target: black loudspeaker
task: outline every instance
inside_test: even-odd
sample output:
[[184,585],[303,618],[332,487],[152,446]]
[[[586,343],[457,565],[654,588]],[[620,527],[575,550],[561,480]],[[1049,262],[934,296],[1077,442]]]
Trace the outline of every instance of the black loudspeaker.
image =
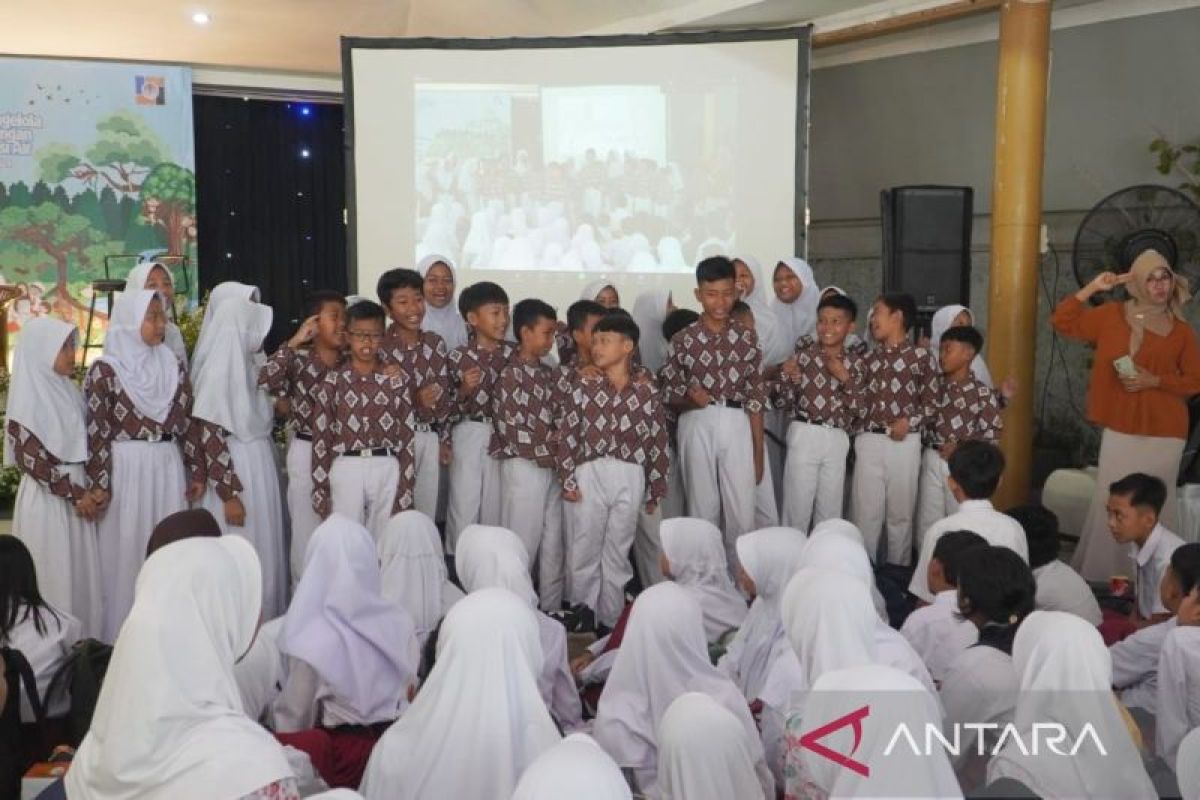
[[969,306],[970,274],[970,253],[973,201],[973,189],[969,187],[929,186],[908,186],[882,190],[881,195],[883,258],[883,291],[901,292],[913,295],[923,318],[944,305],[958,304]]

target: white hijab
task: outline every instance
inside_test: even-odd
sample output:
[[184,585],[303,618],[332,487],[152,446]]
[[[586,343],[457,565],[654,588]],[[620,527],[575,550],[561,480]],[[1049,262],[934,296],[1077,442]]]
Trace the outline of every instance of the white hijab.
[[615,292],[617,291],[615,286],[611,281],[605,280],[595,280],[585,284],[580,293],[579,300],[585,300],[597,302],[598,295],[607,288],[611,288]]
[[424,643],[454,602],[462,598],[463,593],[449,581],[442,547],[435,524],[420,511],[408,510],[395,515],[389,520],[378,541],[378,548],[383,596],[404,608],[413,620],[419,640]]
[[1075,614],[1055,611],[1035,611],[1022,621],[1014,640],[1012,661],[1021,681],[1013,723],[1025,742],[1031,742],[1035,724],[1057,723],[1064,726],[1071,746],[1090,722],[1108,754],[1102,757],[1089,737],[1074,757],[1055,755],[1043,747],[1038,755],[1025,755],[1011,739],[991,761],[987,775],[989,783],[1003,777],[1015,778],[1039,796],[1065,798],[1070,797],[1113,798],[1156,797],[1156,793],[1122,717],[1112,690],[1112,660],[1097,629]]
[[693,594],[700,606],[707,641],[714,642],[731,629],[740,628],[748,613],[747,604],[730,580],[721,532],[712,523],[698,518],[678,517],[662,521],[660,528],[662,551],[669,561],[673,580]]
[[748,296],[740,298],[752,309],[755,322],[755,331],[763,357],[763,367],[772,366],[781,363],[793,354],[796,340],[789,340],[791,328],[780,323],[767,292],[771,284],[765,277],[761,264],[757,259],[749,256],[739,256],[735,259],[744,263],[750,270],[754,277],[754,288]]
[[[36,437],[47,451],[62,463],[77,463],[87,459],[87,436],[84,399],[81,390],[71,377],[58,374],[53,366],[59,352],[68,339],[77,335],[76,326],[56,318],[47,316],[30,319],[22,328],[16,344],[6,406],[5,419],[19,424]],[[16,446],[5,430],[4,465],[15,465]]]
[[363,719],[375,722],[393,720],[407,701],[406,690],[416,682],[420,654],[412,621],[404,610],[381,594],[379,565],[374,542],[365,528],[345,516],[334,513],[314,531],[307,548],[304,570],[286,615],[280,650],[309,664],[341,703]]
[[771,303],[776,314],[781,328],[793,349],[797,341],[803,336],[811,334],[815,329],[821,292],[816,283],[812,269],[803,259],[795,257],[781,259],[771,272],[772,280],[776,269],[781,264],[792,271],[799,279],[803,288],[799,297],[791,303],[785,303],[775,297]]
[[272,309],[242,296],[228,296],[218,300],[214,289],[196,348],[192,369],[192,379],[194,391],[193,417],[216,424],[239,440],[245,442],[269,437],[274,417],[270,396],[257,382],[260,369],[266,360],[260,349],[274,319]]
[[846,572],[861,579],[868,587],[871,593],[872,601],[881,620],[886,623],[888,620],[886,602],[876,584],[861,532],[854,524],[846,520],[834,518],[822,521],[814,527],[809,537],[809,544],[828,536],[837,537],[857,545],[862,551],[864,558],[859,558],[850,548],[833,545],[814,545],[810,558],[815,562],[811,565],[806,562],[804,566],[827,567]]
[[[745,699],[729,679],[719,673],[709,659],[699,608],[691,594],[672,582],[662,582],[642,592],[634,602],[623,639],[599,702],[593,728],[595,738],[621,767],[654,771],[657,765],[657,728],[668,707],[680,695],[692,691],[707,693],[735,715],[749,737],[757,741],[757,731]],[[756,753],[756,761],[763,758],[760,741]]]
[[833,670],[873,663],[875,659],[875,627],[878,621],[866,590],[862,585],[834,572],[805,567],[798,571],[789,582],[783,596],[782,619],[788,638],[800,661],[806,686],[811,687],[822,674]]
[[463,529],[456,546],[455,561],[457,576],[468,594],[484,588],[504,588],[525,601],[531,606],[536,606],[538,599],[530,578],[528,556],[525,546],[516,534],[505,528],[472,524]]
[[658,765],[660,800],[751,800],[756,797],[773,800],[775,792],[765,793],[756,770],[756,759],[761,758],[761,746],[757,737],[748,735],[740,720],[709,695],[697,692],[689,692],[679,696],[667,709],[658,727],[659,754]]
[[1177,777],[1183,800],[1200,800],[1200,728],[1196,728],[1186,735],[1179,746],[1177,758]]
[[258,303],[261,299],[259,289],[255,286],[234,281],[227,281],[215,286],[209,293],[202,322],[202,329],[207,326],[215,309],[228,299],[239,298]]
[[672,295],[668,289],[658,289],[641,293],[635,300],[631,314],[639,329],[639,337],[638,348],[643,365],[652,372],[657,373],[666,362],[668,354],[668,343],[662,333],[662,326],[668,314],[667,307]]
[[820,738],[820,744],[838,753],[850,753],[855,760],[869,766],[869,777],[845,767],[808,748],[800,749],[801,770],[829,798],[867,797],[962,798],[963,794],[945,751],[937,747],[931,756],[915,756],[907,745],[894,746],[890,754],[886,755],[895,732],[903,723],[918,743],[924,743],[926,725],[941,725],[941,712],[935,699],[912,677],[890,667],[879,665],[862,665],[826,672],[816,681],[807,697],[802,717],[802,730],[811,731],[869,704],[870,712],[857,729],[847,725]]
[[[144,289],[152,270],[157,267],[164,271],[170,284],[174,287],[172,271],[165,265],[158,262],[152,261],[141,263],[131,269],[126,278],[126,290],[133,289]],[[163,343],[186,365],[188,361],[186,346],[181,332],[177,325],[168,319]]]
[[165,422],[180,384],[180,362],[167,347],[160,345],[148,346],[141,337],[141,327],[152,299],[159,296],[151,290],[133,289],[122,293],[115,302],[104,344],[101,360],[110,365],[115,372],[121,388],[141,414],[161,424]]
[[579,733],[568,736],[542,754],[525,770],[512,796],[513,800],[632,800],[631,791],[618,766],[589,735]]
[[781,600],[788,581],[799,567],[805,544],[805,535],[799,530],[783,527],[772,527],[741,535],[736,542],[737,553],[743,569],[755,582],[757,593],[747,615],[730,644],[719,666],[730,674],[749,702],[759,697],[776,660],[790,649],[781,618]]
[[[964,312],[970,317],[970,325],[975,325],[974,313],[968,308],[961,305],[949,305],[939,309],[932,317],[929,350],[936,366],[940,364],[940,345],[943,334],[951,327],[954,320],[958,315]],[[971,364],[972,373],[976,380],[990,387],[993,385],[990,373],[982,354],[977,354]],[[937,371],[940,373],[940,365]]]
[[[468,337],[466,324],[458,309],[453,293],[450,302],[442,308],[436,308],[430,303],[425,303],[425,314],[421,326],[422,330],[434,332],[442,337],[448,350],[452,350],[465,345]],[[432,267],[439,263],[444,264],[450,272],[456,288],[458,279],[456,268],[449,258],[435,254],[424,256],[417,264],[416,270],[424,279]]]
[[152,554],[137,577],[134,605],[120,632],[88,733],[78,751],[66,778],[67,796],[79,800],[234,800],[293,775],[281,747],[268,732],[245,716],[234,675],[234,662],[251,647],[261,608],[261,568],[253,547],[241,536],[184,539]]
[[360,790],[368,800],[423,800],[428,797],[461,800],[493,800],[510,796],[526,768],[561,738],[539,693],[536,678],[542,657],[535,612],[523,601],[504,589],[492,588],[471,593],[449,610],[439,634],[436,664],[409,710],[378,741],[371,754]]

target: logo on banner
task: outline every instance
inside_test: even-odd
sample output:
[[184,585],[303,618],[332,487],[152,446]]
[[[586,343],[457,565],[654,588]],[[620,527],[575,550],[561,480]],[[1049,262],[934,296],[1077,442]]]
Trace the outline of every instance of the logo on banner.
[[[853,758],[861,743],[863,736],[862,722],[869,714],[869,706],[864,706],[803,735],[800,739],[800,745],[837,764],[853,771],[868,778],[870,774],[869,766]],[[822,744],[819,740],[847,726],[851,726],[854,734],[853,745],[849,754],[840,753]]]
[[135,87],[135,104],[145,106],[161,106],[166,105],[166,95],[165,78],[161,76],[136,75],[134,79]]

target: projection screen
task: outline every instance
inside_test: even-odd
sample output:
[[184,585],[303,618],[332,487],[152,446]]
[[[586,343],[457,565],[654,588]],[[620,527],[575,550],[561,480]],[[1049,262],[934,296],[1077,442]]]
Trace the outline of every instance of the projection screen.
[[459,288],[483,279],[501,283],[514,301],[536,295],[564,312],[586,283],[600,279],[614,282],[627,309],[642,290],[669,288],[678,305],[691,305],[695,262],[712,254],[749,254],[768,260],[805,251],[809,34],[808,27],[769,31],[548,39],[447,40],[441,39],[342,39],[345,84],[350,282],[361,294],[372,296],[379,273],[435,253],[449,257],[458,269]]

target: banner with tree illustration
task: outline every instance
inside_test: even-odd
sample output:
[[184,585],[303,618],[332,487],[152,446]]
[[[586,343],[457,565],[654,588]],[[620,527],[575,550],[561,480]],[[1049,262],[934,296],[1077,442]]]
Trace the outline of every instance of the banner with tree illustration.
[[[0,283],[17,285],[20,293],[8,308],[8,330],[15,333],[28,318],[51,313],[85,327],[92,294],[91,282],[105,277],[106,257],[112,278],[122,278],[138,260],[156,253],[187,256],[191,287],[195,285],[195,202],[191,70],[182,67],[10,58],[0,58]],[[107,297],[97,297],[93,339],[99,339],[108,317]],[[181,260],[171,259],[180,295],[184,288]]]

